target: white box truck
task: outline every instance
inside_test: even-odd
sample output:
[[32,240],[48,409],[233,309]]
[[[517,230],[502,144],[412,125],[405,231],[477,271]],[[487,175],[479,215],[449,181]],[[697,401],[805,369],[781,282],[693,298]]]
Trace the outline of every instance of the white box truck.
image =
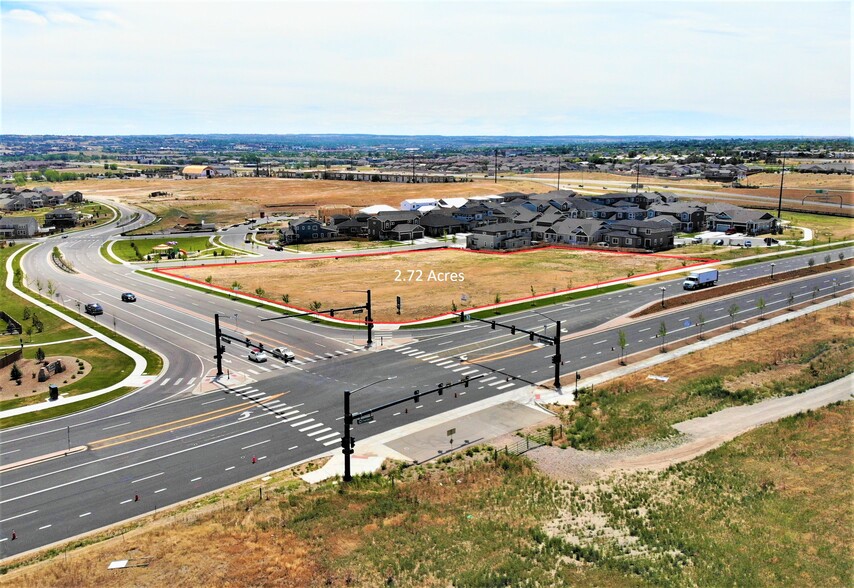
[[715,285],[719,277],[719,273],[717,269],[710,269],[708,270],[696,271],[690,273],[683,283],[683,290],[694,290]]

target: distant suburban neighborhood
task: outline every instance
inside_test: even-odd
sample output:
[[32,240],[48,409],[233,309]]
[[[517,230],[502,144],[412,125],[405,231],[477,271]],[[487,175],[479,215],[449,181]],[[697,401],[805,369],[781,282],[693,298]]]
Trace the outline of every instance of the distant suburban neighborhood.
[[[60,232],[77,226],[87,220],[88,216],[66,206],[73,204],[81,204],[85,201],[81,191],[74,191],[64,194],[49,187],[39,187],[34,189],[3,186],[0,191],[0,238],[28,238]],[[36,215],[8,214],[30,211],[42,210],[46,208],[52,209],[42,214],[43,226],[40,226]]]

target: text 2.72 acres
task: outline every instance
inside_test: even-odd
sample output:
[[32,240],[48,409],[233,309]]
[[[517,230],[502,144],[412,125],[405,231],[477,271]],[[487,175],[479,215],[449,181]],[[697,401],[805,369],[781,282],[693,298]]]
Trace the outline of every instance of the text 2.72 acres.
[[464,275],[462,272],[458,273],[454,272],[438,272],[431,270],[425,275],[423,270],[394,270],[395,274],[394,282],[421,282],[425,281],[442,282],[460,282],[464,281]]

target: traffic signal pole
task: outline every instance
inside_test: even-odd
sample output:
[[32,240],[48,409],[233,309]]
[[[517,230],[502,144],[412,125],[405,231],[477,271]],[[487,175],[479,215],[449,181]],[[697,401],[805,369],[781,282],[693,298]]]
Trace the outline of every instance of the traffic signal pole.
[[222,335],[220,327],[219,315],[218,313],[214,315],[215,323],[215,343],[216,353],[215,357],[216,361],[217,377],[223,375],[222,362],[222,357],[223,351],[221,343],[221,339]]
[[560,346],[561,342],[561,321],[557,320],[556,323],[556,331],[554,339],[555,349],[555,354],[553,359],[554,363],[554,385],[556,389],[561,389],[560,378],[560,368],[562,363]]

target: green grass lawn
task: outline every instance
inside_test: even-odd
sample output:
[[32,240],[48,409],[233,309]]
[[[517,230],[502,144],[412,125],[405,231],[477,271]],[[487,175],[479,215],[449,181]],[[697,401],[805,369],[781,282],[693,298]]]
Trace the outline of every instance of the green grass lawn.
[[[843,217],[795,212],[788,212],[784,211],[781,218],[785,221],[790,221],[793,226],[811,228],[814,232],[814,243],[809,242],[803,244],[807,245],[854,239],[854,219],[847,217]],[[787,238],[784,234],[783,239]]]
[[[120,258],[127,261],[143,261],[147,255],[151,254],[154,247],[169,242],[177,242],[177,247],[187,253],[188,257],[192,258],[205,252],[212,255],[214,250],[230,255],[235,255],[230,249],[223,247],[215,247],[210,240],[210,236],[178,237],[168,235],[155,238],[139,238],[115,241],[112,248],[113,253]],[[136,251],[132,245],[136,244]]]
[[[75,357],[88,362],[93,366],[92,371],[77,380],[73,364],[67,367],[67,371],[49,380],[58,385],[61,392],[72,396],[105,388],[123,379],[133,370],[134,362],[130,357],[96,339],[89,339],[69,343],[53,345],[44,349],[47,357],[65,355]],[[0,411],[41,402],[45,399],[43,394],[28,397],[14,398],[0,402]],[[37,348],[26,347],[23,355],[27,359],[35,359]],[[25,380],[20,387],[23,391],[28,392],[27,383]],[[4,383],[7,386],[15,386],[13,382]]]
[[[44,343],[85,336],[84,332],[50,313],[39,309],[11,292],[5,287],[6,275],[6,262],[11,255],[22,248],[17,244],[15,247],[5,247],[0,250],[0,308],[18,321],[22,326],[25,332],[20,336],[0,335],[0,346],[16,345],[22,337],[25,343]],[[32,277],[29,281],[31,287],[37,291],[40,285],[42,295],[56,300],[57,288],[51,281]],[[37,327],[39,320],[43,326],[42,332],[38,332]],[[20,280],[16,280],[17,287],[22,288]],[[29,319],[24,318],[29,309]],[[16,267],[20,267],[17,263],[20,258],[16,258]],[[33,321],[33,315],[37,316],[37,320]]]

